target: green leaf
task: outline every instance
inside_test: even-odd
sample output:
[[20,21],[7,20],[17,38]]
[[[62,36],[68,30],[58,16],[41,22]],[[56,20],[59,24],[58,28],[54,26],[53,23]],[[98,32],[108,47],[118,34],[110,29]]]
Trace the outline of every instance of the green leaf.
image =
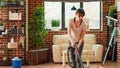
[[32,38],[33,42],[35,46],[35,47],[40,48],[42,48],[43,47],[45,38],[47,34],[47,29],[46,31],[45,26],[44,13],[44,8],[42,7],[35,7],[33,11],[31,23],[29,27],[29,34]]

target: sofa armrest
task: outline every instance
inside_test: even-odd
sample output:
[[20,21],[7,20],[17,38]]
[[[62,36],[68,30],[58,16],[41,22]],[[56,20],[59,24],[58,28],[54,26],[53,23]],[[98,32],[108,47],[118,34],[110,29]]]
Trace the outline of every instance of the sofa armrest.
[[68,44],[60,44],[58,45],[53,45],[52,47],[53,57],[53,61],[55,62],[59,62],[63,59],[61,59],[62,54],[61,56],[63,50],[67,50],[68,46]]
[[61,60],[61,53],[60,46],[58,45],[53,45],[52,47],[53,59],[54,62],[57,62]]
[[95,52],[95,61],[97,61],[102,62],[102,58],[103,50],[103,46],[100,44],[96,44],[92,46],[92,50],[96,51]]

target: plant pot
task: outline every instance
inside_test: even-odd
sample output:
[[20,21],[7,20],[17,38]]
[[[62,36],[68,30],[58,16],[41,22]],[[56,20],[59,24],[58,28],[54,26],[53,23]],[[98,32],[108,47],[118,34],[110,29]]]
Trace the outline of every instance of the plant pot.
[[4,26],[0,26],[0,30],[4,30]]
[[17,46],[21,49],[22,47],[22,45]]
[[21,0],[20,3],[21,7],[22,6],[24,5],[24,1]]
[[44,49],[34,50],[28,51],[27,54],[26,61],[28,65],[36,65],[46,63],[50,62],[49,61],[49,49],[47,48],[42,48]]
[[5,6],[5,2],[0,2],[0,6],[3,7]]
[[10,0],[7,4],[9,6],[19,6],[19,2],[14,2],[13,4]]
[[52,27],[52,31],[59,31],[59,27]]

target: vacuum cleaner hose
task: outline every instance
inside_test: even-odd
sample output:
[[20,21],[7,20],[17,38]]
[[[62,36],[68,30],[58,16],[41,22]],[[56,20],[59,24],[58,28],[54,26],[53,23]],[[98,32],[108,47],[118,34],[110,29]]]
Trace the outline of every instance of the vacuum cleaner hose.
[[73,47],[69,46],[71,47],[68,47],[67,51],[67,55],[68,63],[70,67],[73,67],[70,61],[70,49]]

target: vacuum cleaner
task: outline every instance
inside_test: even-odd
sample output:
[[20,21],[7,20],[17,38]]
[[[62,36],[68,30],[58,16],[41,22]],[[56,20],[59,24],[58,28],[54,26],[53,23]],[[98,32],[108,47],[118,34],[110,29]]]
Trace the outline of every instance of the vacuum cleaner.
[[[69,48],[68,46],[67,53],[67,57],[69,66],[72,68],[73,66],[70,60],[70,50],[72,47],[71,45]],[[79,54],[79,51],[76,44],[75,47],[75,48],[77,52],[75,55],[75,61],[77,62],[79,60],[80,62],[81,60],[81,58]],[[79,66],[76,62],[76,68],[83,68],[85,67],[80,67],[80,64]],[[83,66],[82,63],[81,65]],[[78,58],[78,60],[76,59]]]

